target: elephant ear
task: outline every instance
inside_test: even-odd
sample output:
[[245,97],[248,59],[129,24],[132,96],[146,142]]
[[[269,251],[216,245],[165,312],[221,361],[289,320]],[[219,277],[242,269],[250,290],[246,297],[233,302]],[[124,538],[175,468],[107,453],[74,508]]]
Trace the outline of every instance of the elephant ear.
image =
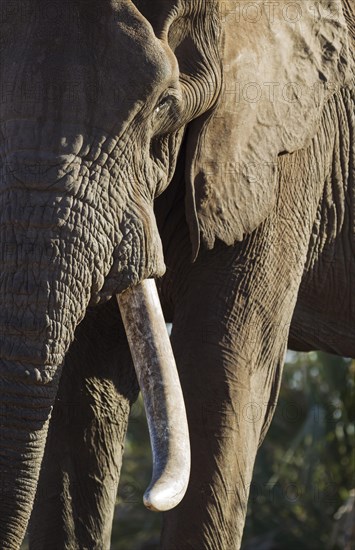
[[186,209],[195,255],[198,251],[200,236],[207,248],[212,248],[217,237],[229,246],[257,227],[267,216],[275,204],[277,189],[277,157],[284,153],[290,153],[307,146],[316,133],[322,109],[329,96],[345,83],[348,77],[348,57],[347,30],[340,0],[321,0],[313,3],[307,1],[266,3],[261,1],[246,3],[229,0],[218,3],[222,38],[219,46],[223,72],[223,87],[218,101],[209,111],[189,123],[187,138],[187,186]]
[[178,62],[180,74],[180,84],[183,98],[182,117],[179,122],[183,125],[207,111],[216,101],[221,85],[220,40],[221,35],[220,0],[134,0],[135,5],[143,16],[150,22],[157,37],[162,41],[175,56]]

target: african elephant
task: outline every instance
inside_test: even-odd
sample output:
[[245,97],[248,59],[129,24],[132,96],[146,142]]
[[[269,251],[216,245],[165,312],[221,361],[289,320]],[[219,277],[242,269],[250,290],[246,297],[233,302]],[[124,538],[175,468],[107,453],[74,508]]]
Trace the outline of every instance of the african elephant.
[[[252,2],[229,0],[72,0],[66,1],[18,0],[1,3],[1,257],[1,454],[0,548],[19,549],[33,508],[29,531],[31,549],[108,549],[128,415],[139,390],[118,305],[112,297],[150,277],[156,277],[166,321],[173,322],[172,343],[185,402],[191,443],[191,475],[187,493],[179,505],[165,513],[161,544],[164,550],[232,550],[240,547],[254,460],[275,410],[287,342],[295,349],[318,349],[355,357],[353,282],[354,268],[354,8],[350,0]],[[168,444],[177,425],[165,433]]]

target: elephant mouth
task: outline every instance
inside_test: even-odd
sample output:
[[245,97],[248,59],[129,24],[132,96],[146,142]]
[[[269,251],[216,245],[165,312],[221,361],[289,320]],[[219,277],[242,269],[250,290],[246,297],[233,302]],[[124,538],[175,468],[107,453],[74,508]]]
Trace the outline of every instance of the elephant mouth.
[[153,454],[153,469],[152,480],[144,495],[144,505],[154,511],[167,511],[179,504],[186,492],[190,473],[190,447],[187,421],[183,397],[173,354],[154,280],[149,279],[117,296],[118,301],[145,406]]
[[141,207],[132,212],[125,212],[119,229],[120,237],[119,243],[112,253],[112,262],[108,274],[105,276],[101,287],[93,288],[90,305],[96,305],[111,299],[113,295],[120,294],[129,288],[137,286],[140,282],[150,278],[158,278],[163,276],[166,269],[161,240],[159,234],[153,209]]

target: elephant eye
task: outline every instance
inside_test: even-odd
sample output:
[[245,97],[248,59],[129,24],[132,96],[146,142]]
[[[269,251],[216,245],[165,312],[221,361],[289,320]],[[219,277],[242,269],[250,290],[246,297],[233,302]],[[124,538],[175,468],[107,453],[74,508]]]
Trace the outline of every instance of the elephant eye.
[[157,103],[154,109],[152,120],[155,135],[161,135],[171,131],[178,123],[181,117],[181,111],[182,99],[179,91],[170,88],[165,94]]
[[168,97],[164,97],[157,105],[154,110],[154,113],[157,114],[157,115],[167,111],[171,106],[174,100],[175,99],[171,96],[166,96]]

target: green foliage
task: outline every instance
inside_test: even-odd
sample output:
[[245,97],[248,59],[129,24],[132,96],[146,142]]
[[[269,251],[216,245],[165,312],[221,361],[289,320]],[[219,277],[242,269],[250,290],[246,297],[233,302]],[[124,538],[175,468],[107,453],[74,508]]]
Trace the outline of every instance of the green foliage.
[[[315,352],[307,354],[289,352],[278,405],[272,425],[259,452],[255,467],[243,546],[244,550],[294,549],[317,550],[327,548],[333,527],[335,512],[346,500],[355,483],[355,363],[350,360]],[[158,548],[161,516],[145,510],[142,501],[143,493],[150,480],[151,468],[151,454],[147,429],[142,404],[140,400],[133,408],[128,433],[112,540],[112,550],[152,550]]]
[[349,496],[349,492],[355,485],[355,404],[354,362],[334,356],[314,352],[307,354],[289,353],[277,409],[270,429],[256,461],[244,540],[253,540],[253,545],[244,548],[258,548],[257,535],[262,540],[267,533],[271,542],[269,548],[277,548],[317,550],[328,547],[334,524],[334,514]]

